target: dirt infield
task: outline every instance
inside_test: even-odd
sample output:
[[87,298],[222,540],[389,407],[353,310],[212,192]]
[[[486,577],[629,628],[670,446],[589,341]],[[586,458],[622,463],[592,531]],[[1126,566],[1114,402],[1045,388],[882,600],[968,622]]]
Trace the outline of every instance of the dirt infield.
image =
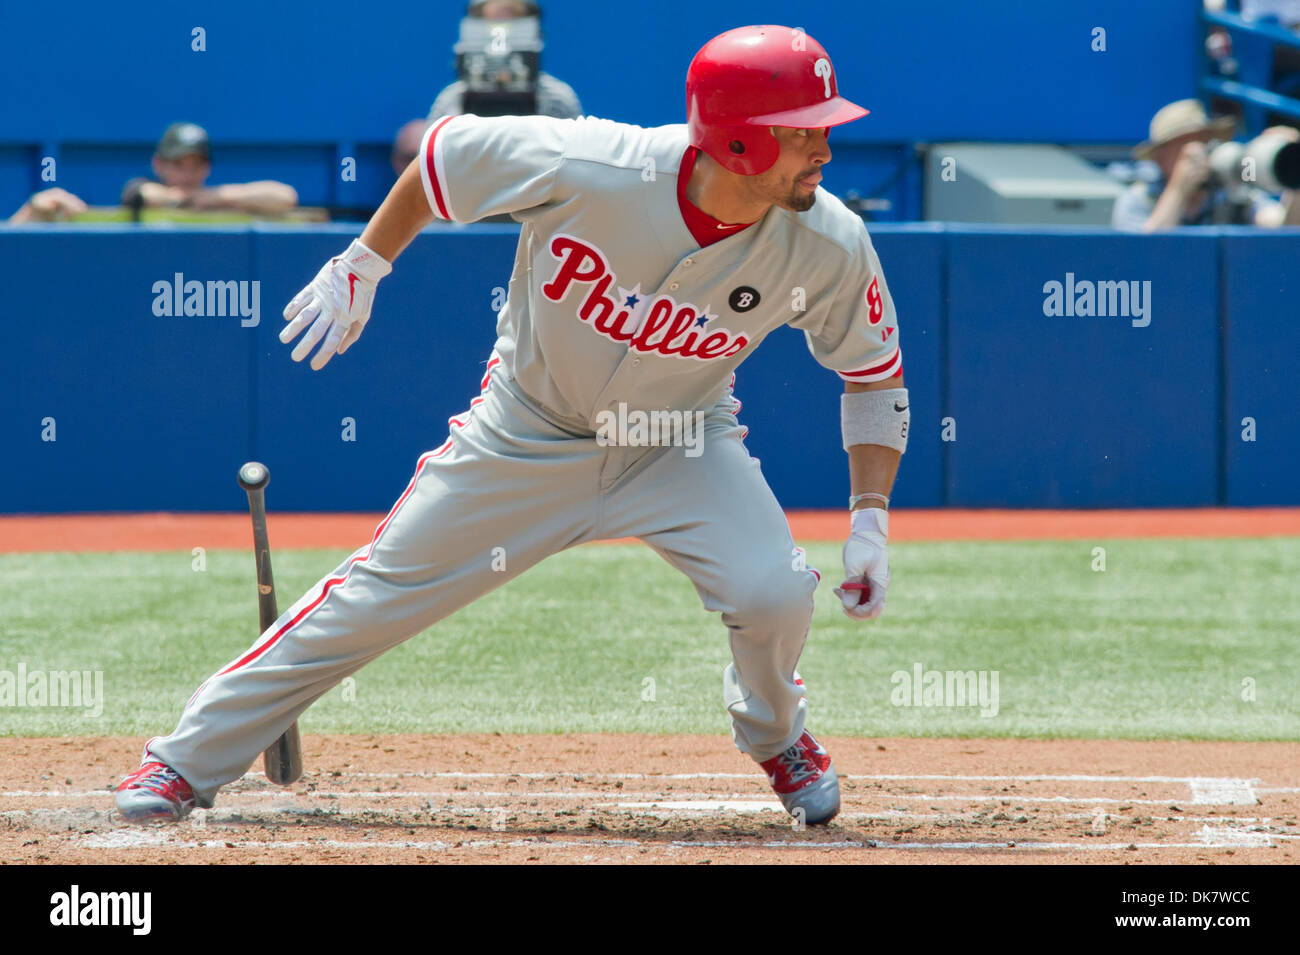
[[[891,541],[929,540],[1093,539],[1128,537],[1259,537],[1300,535],[1300,508],[1203,509],[1063,511],[956,510],[897,510],[891,516]],[[25,515],[0,517],[0,552],[158,550],[189,550],[194,547],[237,548],[250,546],[249,518],[243,513],[209,514],[148,513],[112,515]],[[272,545],[278,548],[355,548],[369,541],[384,514],[335,514],[271,513],[268,524]],[[845,512],[835,511],[792,511],[787,514],[796,541],[839,541],[848,532]]]
[[1295,864],[1300,854],[1300,744],[1097,741],[825,739],[843,779],[844,812],[831,826],[798,832],[780,809],[757,768],[723,737],[611,736],[356,736],[304,737],[307,776],[292,788],[278,789],[254,772],[224,790],[216,805],[175,826],[127,827],[112,810],[111,790],[137,758],[141,741],[117,738],[0,739],[0,862],[107,863],[405,862],[632,863],[1108,863]]
[[[1300,856],[1300,743],[881,739],[824,739],[843,780],[844,813],[828,828],[795,830],[757,768],[723,737],[631,735],[507,736],[355,736],[304,737],[307,774],[297,785],[280,790],[255,771],[225,789],[216,805],[175,826],[127,827],[112,809],[112,789],[137,760],[141,739],[0,739],[0,863],[548,863],[929,863],[1296,864]],[[892,540],[919,540],[1298,535],[1300,509],[1049,512],[898,511],[891,524]],[[77,516],[0,517],[0,552],[245,548],[250,541],[246,514]],[[369,540],[382,515],[271,515],[272,547],[355,547]],[[843,512],[791,512],[792,531],[799,540],[840,540],[846,524]]]

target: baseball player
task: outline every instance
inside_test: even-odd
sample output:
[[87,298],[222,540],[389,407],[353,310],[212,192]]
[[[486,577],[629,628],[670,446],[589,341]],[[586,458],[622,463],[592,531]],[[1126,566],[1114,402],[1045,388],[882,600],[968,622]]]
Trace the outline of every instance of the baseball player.
[[[910,421],[894,306],[863,221],[820,187],[830,128],[867,114],[840,96],[827,51],[799,29],[754,25],[718,35],[695,56],[686,78],[688,123],[648,129],[597,119],[459,116],[440,119],[361,236],[287,305],[281,339],[318,371],[357,342],[369,318],[378,285],[403,250],[432,219],[467,222],[507,212],[522,224],[514,268],[479,394],[450,424],[448,440],[419,458],[414,476],[369,541],[299,599],[246,651],[198,688],[171,735],[147,742],[141,767],[119,786],[115,804],[127,820],[178,819],[212,800],[325,692],[378,656],[562,549],[593,540],[636,536],[691,579],[706,609],[720,613],[733,652],[722,685],[736,745],[760,764],[786,810],[811,825],[829,822],[840,809],[839,784],[830,757],[805,727],[807,703],[796,666],[807,638],[819,573],[806,565],[778,503],[744,445],[732,373],[771,330],[786,324],[802,330],[815,360],[847,382],[839,411],[850,468],[851,533],[843,550],[845,581],[835,592],[849,616],[863,621],[881,614],[889,585],[887,504]],[[609,416],[639,414],[673,433],[606,441]],[[673,422],[703,422],[701,453],[689,455]],[[492,559],[504,547],[506,570]]]

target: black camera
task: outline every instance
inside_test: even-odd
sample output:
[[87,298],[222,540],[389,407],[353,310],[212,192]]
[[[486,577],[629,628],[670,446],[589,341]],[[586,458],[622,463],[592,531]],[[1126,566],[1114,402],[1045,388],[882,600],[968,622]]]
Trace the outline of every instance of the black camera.
[[457,73],[466,86],[462,107],[464,112],[483,116],[530,115],[537,112],[537,84],[540,71],[540,54],[543,47],[539,17],[533,16],[504,20],[490,20],[467,15],[461,22],[459,39],[454,48]]

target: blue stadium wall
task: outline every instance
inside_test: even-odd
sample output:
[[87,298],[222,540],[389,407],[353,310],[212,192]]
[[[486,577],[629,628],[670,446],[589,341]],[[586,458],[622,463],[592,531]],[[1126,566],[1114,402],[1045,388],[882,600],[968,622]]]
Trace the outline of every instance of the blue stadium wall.
[[[506,285],[517,234],[509,225],[430,229],[417,238],[383,286],[366,337],[319,374],[292,362],[277,338],[283,305],[356,230],[258,227],[221,230],[52,227],[0,228],[0,258],[7,266],[4,345],[0,352],[0,510],[11,513],[159,510],[238,510],[244,503],[233,478],[243,460],[260,458],[273,470],[272,506],[281,510],[384,510],[400,494],[420,453],[444,441],[449,417],[467,408],[495,338],[494,290]],[[872,228],[898,311],[914,425],[894,497],[899,506],[1058,507],[1300,505],[1299,321],[1300,229],[1266,235],[1239,229],[1196,229],[1147,237],[1081,230],[1025,231],[918,224]],[[839,380],[813,362],[799,333],[784,329],[772,335],[737,374],[748,446],[786,507],[842,507],[848,479],[838,428]],[[260,282],[260,322],[247,328],[240,317],[155,316],[155,282],[184,279]],[[1048,283],[1072,284],[1080,303],[1085,282],[1142,282],[1144,315],[1045,315]],[[348,418],[356,440],[344,441]]]
[[[54,158],[55,182],[97,205],[115,204],[126,179],[147,173],[153,145],[167,124],[184,118],[207,126],[214,140],[213,183],[277,177],[295,186],[305,204],[373,208],[392,183],[388,146],[401,123],[426,114],[437,91],[452,78],[452,47],[463,3],[371,4],[360,10],[351,2],[177,4],[146,0],[125,6],[73,0],[56,5],[0,3],[0,36],[7,37],[0,78],[0,218],[41,185],[42,158]],[[842,92],[872,111],[866,119],[834,131],[835,160],[826,188],[891,200],[877,219],[920,219],[921,179],[914,143],[963,139],[1067,143],[1134,143],[1144,138],[1151,113],[1167,102],[1196,94],[1199,0],[1093,0],[1065,3],[1012,0],[932,0],[922,5],[826,0],[801,11],[774,0],[664,1],[652,4],[551,0],[545,7],[545,67],[574,86],[589,114],[645,125],[683,122],[685,68],[698,47],[713,34],[744,23],[787,22],[791,18],[830,48]],[[354,158],[357,178],[344,181],[342,161]],[[192,50],[194,28],[203,29],[204,51]]]

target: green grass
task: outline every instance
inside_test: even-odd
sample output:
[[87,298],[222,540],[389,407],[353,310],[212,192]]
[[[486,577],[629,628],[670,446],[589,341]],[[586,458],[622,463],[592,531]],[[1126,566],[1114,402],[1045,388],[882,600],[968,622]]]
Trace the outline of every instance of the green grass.
[[[830,589],[839,564],[837,545],[812,545],[809,560],[824,571],[813,628],[800,668],[809,688],[812,728],[827,735],[1006,736],[1300,740],[1300,586],[1300,538],[1257,540],[1159,540],[915,543],[892,547],[894,579],[885,618],[861,625],[844,618]],[[584,547],[560,555],[374,662],[357,675],[353,699],[336,687],[303,716],[304,732],[729,732],[719,677],[729,655],[719,617],[704,612],[691,585],[643,546]],[[189,553],[0,555],[0,670],[102,670],[105,703],[98,719],[72,708],[0,706],[0,735],[150,734],[168,731],[196,685],[247,647],[257,633],[251,556],[244,551],[212,551],[203,572],[193,571]],[[986,719],[975,708],[894,706],[891,674],[919,663],[934,670],[999,671],[999,713]],[[282,608],[346,556],[342,551],[280,551],[273,558]],[[1107,570],[1094,573],[1092,547],[1105,545]],[[645,679],[655,680],[655,700],[642,700]],[[1254,680],[1254,701],[1242,699],[1246,679]]]

